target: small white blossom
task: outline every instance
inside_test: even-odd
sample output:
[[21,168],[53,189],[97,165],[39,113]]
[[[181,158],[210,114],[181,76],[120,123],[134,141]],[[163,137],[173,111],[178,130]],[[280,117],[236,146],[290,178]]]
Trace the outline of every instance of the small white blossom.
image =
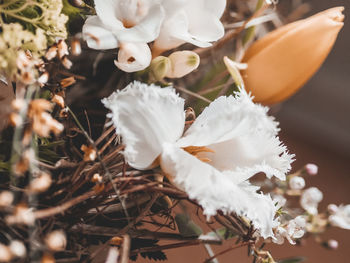
[[321,191],[317,188],[316,187],[312,187],[307,189],[302,193],[300,201],[301,207],[307,211],[309,213],[313,215],[315,215],[318,213],[318,209],[317,209],[319,202],[323,199],[323,195]]
[[304,188],[305,186],[305,181],[303,177],[297,176],[292,177],[289,181],[289,185],[292,190],[300,190]]
[[218,98],[205,109],[183,135],[185,123],[184,100],[175,94],[175,90],[169,87],[163,88],[153,85],[149,86],[135,81],[121,91],[113,93],[110,97],[102,100],[106,107],[113,112],[108,115],[112,120],[125,145],[124,155],[129,165],[137,169],[148,169],[160,164],[161,168],[173,183],[187,192],[190,198],[197,200],[208,217],[216,214],[218,209],[228,214],[234,212],[251,220],[255,228],[259,230],[261,236],[265,238],[273,235],[272,229],[278,224],[275,215],[277,208],[269,195],[257,193],[258,187],[250,184],[249,179],[257,173],[264,172],[268,178],[275,176],[284,180],[285,174],[289,171],[293,156],[289,155],[277,136],[278,131],[277,122],[266,114],[268,109],[262,106],[254,104],[248,94],[243,90],[232,96]]
[[329,216],[329,221],[331,225],[345,229],[346,229],[350,230],[350,205],[340,205],[333,214]]
[[286,226],[284,227],[280,226],[276,229],[275,234],[275,239],[273,239],[273,242],[279,244],[283,244],[284,242],[284,237],[288,240],[290,244],[296,244],[294,240],[294,239],[298,239],[302,237],[305,234],[306,220],[303,216],[298,216],[294,219],[290,220]]
[[65,248],[67,243],[66,236],[64,232],[60,230],[55,230],[48,234],[45,241],[46,241],[46,244],[50,250],[55,251],[63,251]]

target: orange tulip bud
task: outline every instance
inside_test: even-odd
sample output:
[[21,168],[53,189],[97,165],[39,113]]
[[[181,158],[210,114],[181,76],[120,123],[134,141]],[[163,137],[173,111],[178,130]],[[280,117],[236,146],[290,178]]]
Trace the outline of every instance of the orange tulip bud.
[[253,44],[247,51],[242,61],[248,64],[248,68],[242,73],[247,90],[252,92],[255,97],[255,101],[267,104],[271,104],[283,101],[292,95],[307,82],[323,63],[331,49],[343,24],[344,15],[342,13],[344,7],[335,7],[319,13],[306,19],[300,20],[281,27],[271,32]]

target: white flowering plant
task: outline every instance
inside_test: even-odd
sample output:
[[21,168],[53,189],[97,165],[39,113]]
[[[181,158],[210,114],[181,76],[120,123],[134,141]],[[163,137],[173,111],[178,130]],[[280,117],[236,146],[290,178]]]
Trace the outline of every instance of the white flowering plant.
[[[167,260],[166,250],[190,246],[205,246],[205,262],[219,262],[221,255],[241,247],[248,248],[248,256],[253,262],[270,263],[302,262],[303,258],[276,260],[264,245],[269,243],[280,245],[286,240],[292,245],[300,245],[303,239],[312,236],[327,248],[337,249],[337,240],[326,240],[319,237],[331,226],[350,230],[350,206],[330,204],[324,213],[319,205],[324,195],[317,187],[307,185],[308,177],[318,174],[317,164],[307,164],[299,170],[291,165],[297,158],[279,136],[279,123],[268,110],[294,94],[317,70],[325,59],[343,25],[343,7],[334,7],[303,20],[303,8],[292,10],[294,22],[280,26],[268,33],[272,25],[283,25],[281,9],[290,7],[277,1],[251,0],[93,0],[3,0],[0,6],[0,262],[127,262],[140,256],[153,260]],[[229,249],[219,249],[226,241],[231,243]]]

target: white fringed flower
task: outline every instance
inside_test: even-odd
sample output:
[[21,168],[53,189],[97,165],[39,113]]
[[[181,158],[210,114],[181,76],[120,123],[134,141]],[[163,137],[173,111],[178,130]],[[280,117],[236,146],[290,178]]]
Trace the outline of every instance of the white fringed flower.
[[220,20],[226,5],[226,0],[218,0],[214,1],[210,0],[193,0],[189,1],[183,0],[163,0],[163,6],[166,12],[166,17],[162,25],[159,37],[156,40],[153,48],[159,52],[177,47],[182,44],[188,42],[200,47],[207,47],[211,45],[210,43],[219,39],[224,35],[224,28]]
[[341,206],[337,207],[332,215],[329,216],[329,221],[331,225],[345,229],[350,230],[350,205],[339,205]]
[[277,136],[278,131],[277,124],[272,117],[267,116],[267,108],[254,104],[248,94],[243,90],[232,96],[219,98],[210,104],[183,135],[185,121],[184,100],[178,96],[172,88],[163,88],[153,85],[148,85],[135,81],[127,86],[124,90],[113,93],[109,98],[105,98],[102,103],[113,112],[109,115],[116,127],[117,133],[121,135],[125,146],[124,156],[129,165],[137,169],[148,169],[160,164],[163,171],[174,184],[186,191],[191,199],[195,199],[203,207],[205,215],[210,216],[215,215],[218,210],[228,213],[234,212],[251,220],[253,224],[263,237],[273,236],[272,228],[276,226],[275,213],[277,209],[269,195],[265,195],[255,192],[260,188],[250,184],[248,179],[259,172],[264,172],[269,178],[275,176],[284,181],[285,174],[289,171],[293,156],[289,155]]

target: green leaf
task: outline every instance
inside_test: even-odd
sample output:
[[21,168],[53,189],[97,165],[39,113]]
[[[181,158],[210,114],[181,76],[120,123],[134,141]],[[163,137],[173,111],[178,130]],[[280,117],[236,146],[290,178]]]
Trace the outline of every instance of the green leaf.
[[278,263],[296,263],[303,262],[307,259],[303,257],[292,257],[294,258],[283,259],[278,261]]
[[202,234],[203,232],[201,228],[195,223],[191,220],[188,214],[176,214],[175,219],[177,225],[180,233],[181,234],[186,237],[191,236],[198,236]]

